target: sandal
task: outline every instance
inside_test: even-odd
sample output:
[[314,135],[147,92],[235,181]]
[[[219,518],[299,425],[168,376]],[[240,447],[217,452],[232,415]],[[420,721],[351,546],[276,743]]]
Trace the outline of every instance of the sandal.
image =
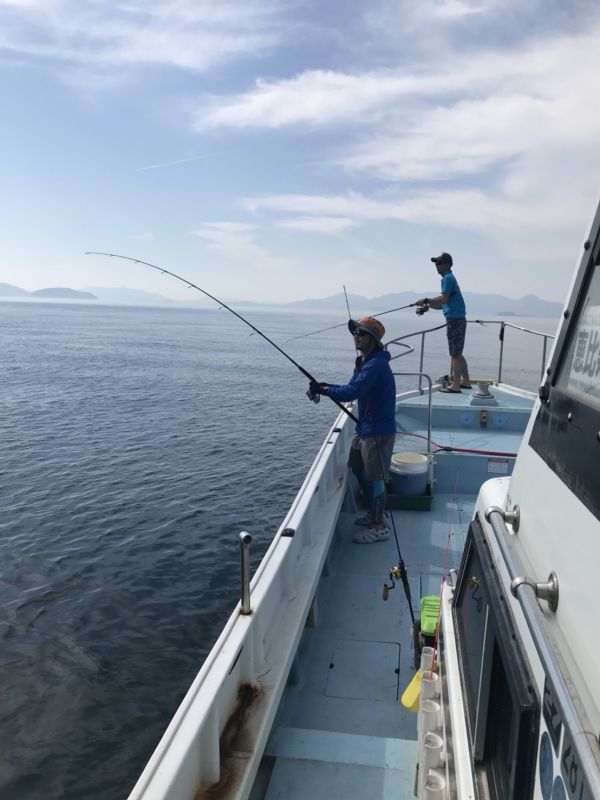
[[[374,525],[375,520],[370,512],[362,516],[355,519],[354,524],[362,526],[370,526]],[[389,512],[384,512],[384,517],[389,517]]]
[[355,524],[362,526],[369,526],[373,524],[374,520],[370,512],[366,514],[355,519]]
[[390,537],[390,533],[389,528],[386,527],[382,529],[369,528],[354,535],[352,540],[356,543],[361,544],[367,544],[381,542],[388,540]]
[[461,393],[461,389],[451,389],[446,386],[439,389],[440,392],[445,393]]

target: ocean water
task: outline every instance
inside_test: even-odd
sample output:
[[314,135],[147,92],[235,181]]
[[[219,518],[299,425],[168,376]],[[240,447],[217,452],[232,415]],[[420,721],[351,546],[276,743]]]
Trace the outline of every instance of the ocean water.
[[[239,580],[239,531],[251,531],[253,568],[261,560],[338,410],[326,397],[316,406],[305,398],[306,380],[293,364],[226,310],[115,307],[78,304],[0,302],[1,361],[0,472],[0,799],[11,800],[118,800],[126,797],[236,603]],[[343,316],[242,309],[242,313],[318,379],[344,383],[351,374],[355,351],[345,327],[296,340],[289,337],[343,321]],[[540,378],[542,340],[511,329],[506,336],[503,379],[535,390]],[[465,352],[473,376],[495,377],[498,367],[498,325],[469,325]],[[383,317],[389,338],[442,323],[440,313],[420,318],[404,313]],[[444,330],[427,338],[425,367],[435,377],[449,370]],[[556,320],[510,319],[512,323],[553,334]],[[418,371],[418,352],[394,361],[396,371]],[[415,385],[415,378],[397,377],[399,389]]]

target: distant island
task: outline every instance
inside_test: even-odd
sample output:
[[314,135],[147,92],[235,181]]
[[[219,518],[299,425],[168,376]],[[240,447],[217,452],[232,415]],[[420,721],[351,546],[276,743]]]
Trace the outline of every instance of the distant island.
[[29,296],[30,293],[24,290],[19,287],[6,283],[0,282],[0,297],[22,297]]
[[30,292],[8,283],[0,282],[0,297],[9,298],[26,298],[24,297],[51,299],[93,300],[99,299],[91,292],[73,290],[69,288],[59,287],[46,288]]
[[89,292],[73,290],[73,289],[57,287],[58,288],[47,288],[34,291],[30,293],[30,297],[37,297],[59,299],[97,300],[98,298],[93,294]]
[[[463,292],[468,317],[488,315],[501,318],[505,316],[559,318],[563,308],[561,303],[543,300],[535,295],[530,294],[518,299],[509,298],[504,295]],[[412,291],[406,291],[401,293],[387,294],[371,298],[358,295],[348,295],[348,301],[355,316],[365,313],[375,313],[408,305],[421,296]],[[342,292],[326,298],[301,300],[287,304],[290,308],[305,309],[326,309],[346,311],[346,297]]]
[[[200,297],[193,296],[187,301],[177,301],[155,293],[123,287],[89,287],[84,290],[75,290],[68,288],[46,288],[31,292],[10,284],[0,282],[0,298],[27,299],[93,301],[109,305],[158,306],[212,308],[213,304]],[[516,299],[496,294],[483,294],[463,292],[469,318],[490,316],[495,318],[514,317],[537,317],[558,319],[562,311],[562,304],[544,300],[532,294]],[[306,299],[285,303],[261,303],[239,300],[225,300],[231,304],[238,307],[259,307],[263,309],[283,309],[347,313],[346,296],[341,292],[330,297]],[[348,301],[355,317],[387,311],[412,304],[419,296],[413,290],[399,293],[392,293],[370,298],[355,294],[348,294]],[[406,309],[409,314],[413,309]]]

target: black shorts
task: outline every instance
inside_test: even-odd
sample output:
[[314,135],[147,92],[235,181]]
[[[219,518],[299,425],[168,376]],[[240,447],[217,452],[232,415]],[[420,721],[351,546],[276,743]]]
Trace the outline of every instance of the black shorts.
[[463,351],[465,338],[466,328],[467,323],[465,318],[459,318],[455,319],[447,319],[447,334],[449,351],[450,357],[456,357],[461,356]]

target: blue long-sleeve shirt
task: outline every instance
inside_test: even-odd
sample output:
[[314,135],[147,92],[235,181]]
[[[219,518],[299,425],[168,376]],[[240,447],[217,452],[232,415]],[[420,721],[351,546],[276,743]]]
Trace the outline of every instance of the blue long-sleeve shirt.
[[395,380],[389,364],[391,357],[389,352],[380,349],[375,351],[364,361],[361,369],[355,372],[349,383],[342,385],[328,384],[326,395],[340,402],[347,402],[358,399],[358,423],[356,427],[357,435],[364,437],[395,433],[395,403],[396,391]]

